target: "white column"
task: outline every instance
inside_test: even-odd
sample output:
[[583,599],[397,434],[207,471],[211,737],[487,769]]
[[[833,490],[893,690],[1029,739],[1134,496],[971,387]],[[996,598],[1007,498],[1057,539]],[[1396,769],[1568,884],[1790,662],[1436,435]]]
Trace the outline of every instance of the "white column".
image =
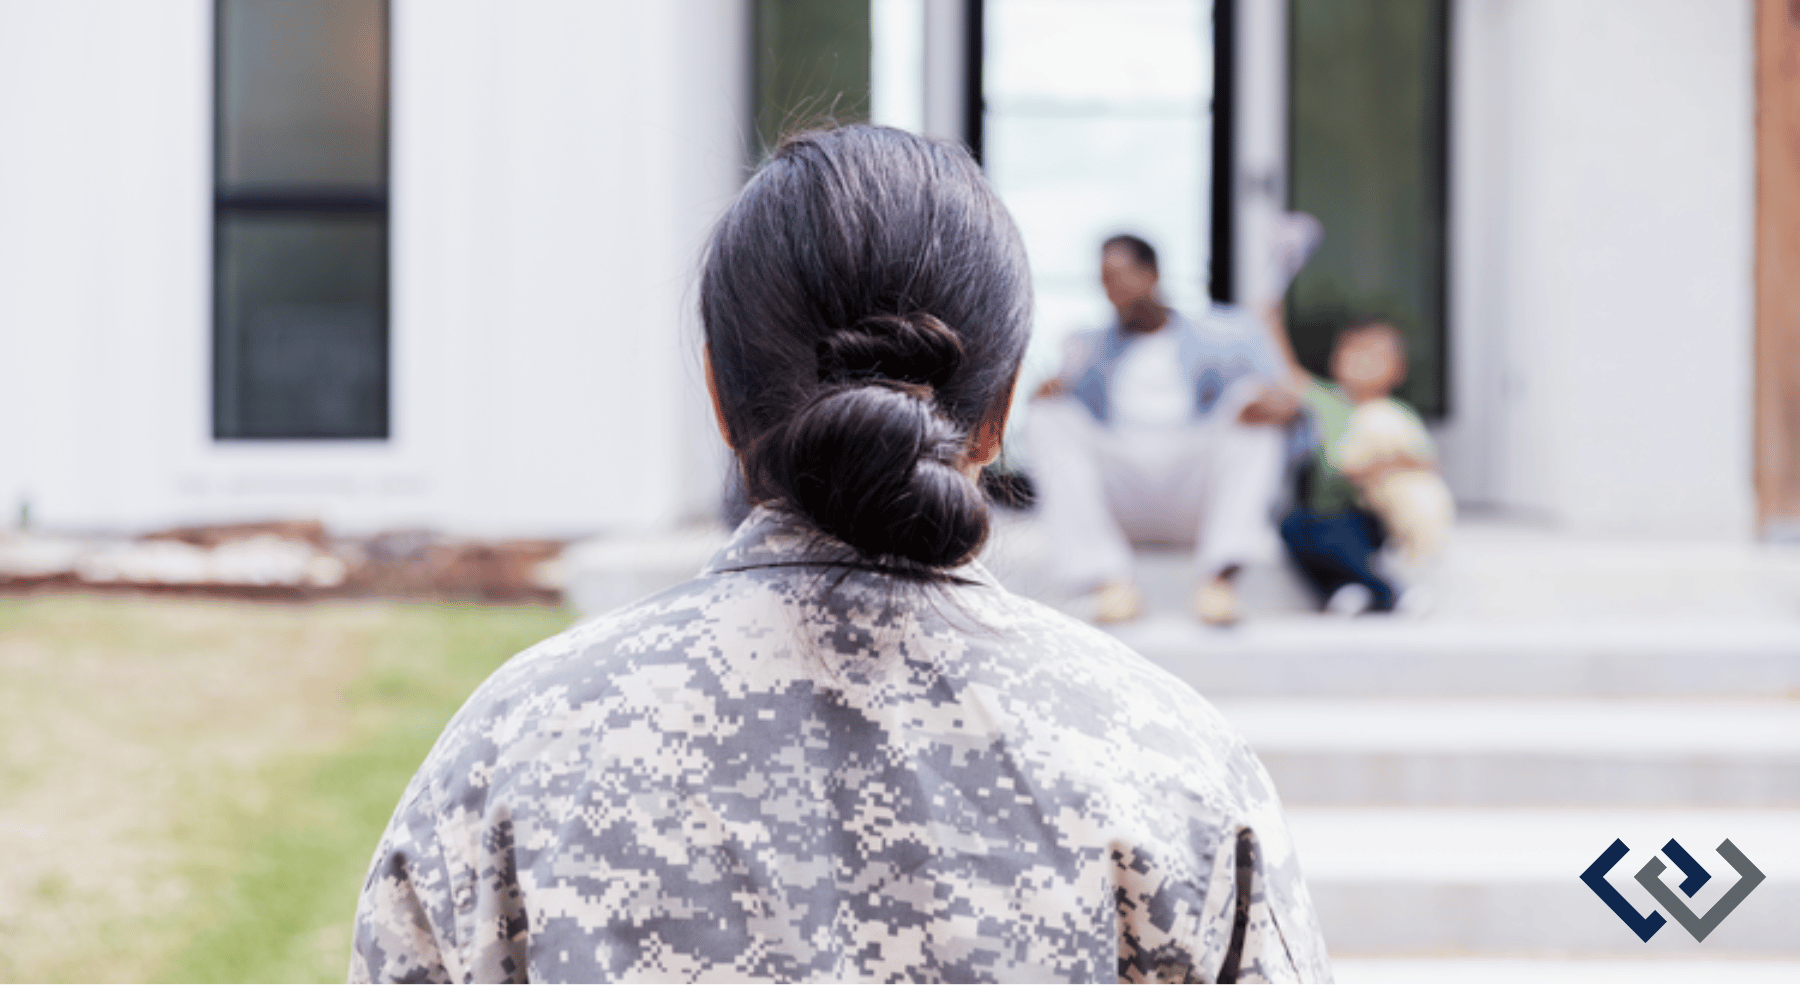
[[925,0],[871,0],[871,119],[873,123],[918,133],[923,131],[925,115]]
[[1497,271],[1504,302],[1501,492],[1578,530],[1644,535],[1749,535],[1753,518],[1751,475],[1752,248],[1754,207],[1753,58],[1748,0],[1646,0],[1626,6],[1594,0],[1523,0],[1513,5],[1506,126],[1504,259]]
[[1286,206],[1287,48],[1286,3],[1282,0],[1237,0],[1237,91],[1235,150],[1236,165],[1234,235],[1235,300],[1242,305],[1259,305],[1273,299],[1276,279],[1270,245],[1274,219]]
[[1515,5],[1509,0],[1458,0],[1450,7],[1448,176],[1448,290],[1449,414],[1434,429],[1445,479],[1461,504],[1491,507],[1518,500],[1508,494],[1502,474],[1505,437],[1502,420],[1509,378],[1505,345],[1506,321],[1513,302],[1508,287],[1508,198],[1512,61]]
[[966,45],[967,10],[965,0],[924,0],[925,48],[923,126],[925,134],[961,142],[966,134]]

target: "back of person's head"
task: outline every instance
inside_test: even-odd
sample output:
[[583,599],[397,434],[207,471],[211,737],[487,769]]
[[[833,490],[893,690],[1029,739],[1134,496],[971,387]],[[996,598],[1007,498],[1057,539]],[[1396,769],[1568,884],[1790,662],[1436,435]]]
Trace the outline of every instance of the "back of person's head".
[[966,151],[949,144],[882,127],[856,126],[801,134],[784,142],[744,189],[713,232],[701,275],[701,309],[718,406],[752,501],[793,510],[869,558],[921,573],[966,562],[987,538],[989,508],[976,483],[966,473],[968,440],[977,428],[1003,421],[1030,330],[1030,284],[1024,249],[1013,222]]
[[1131,234],[1121,233],[1107,238],[1102,245],[1102,254],[1115,250],[1125,252],[1138,267],[1153,273],[1158,272],[1158,263],[1157,254],[1153,246],[1143,238]]

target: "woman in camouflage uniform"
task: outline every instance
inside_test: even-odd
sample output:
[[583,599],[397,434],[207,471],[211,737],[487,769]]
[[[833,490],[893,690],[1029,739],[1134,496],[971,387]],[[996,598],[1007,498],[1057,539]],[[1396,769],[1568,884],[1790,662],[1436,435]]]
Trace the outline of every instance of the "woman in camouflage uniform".
[[851,127],[791,138],[754,177],[716,228],[703,268],[701,298],[714,403],[756,509],[699,577],[526,650],[491,676],[453,720],[405,793],[373,861],[356,918],[352,977],[361,980],[757,980],[908,981],[1321,980],[1329,977],[1322,941],[1269,778],[1241,738],[1192,689],[1107,636],[1003,590],[973,558],[989,530],[977,474],[995,455],[1030,325],[1026,255],[1011,220],[964,151],[886,128]]

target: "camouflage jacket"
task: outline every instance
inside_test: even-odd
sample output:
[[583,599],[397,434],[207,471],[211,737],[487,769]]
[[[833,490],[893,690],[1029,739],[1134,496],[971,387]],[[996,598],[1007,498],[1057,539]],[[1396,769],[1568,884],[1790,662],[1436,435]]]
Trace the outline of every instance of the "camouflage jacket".
[[509,661],[478,689],[448,726],[403,796],[375,855],[356,914],[351,979],[466,981],[762,980],[901,981],[1327,980],[1327,956],[1269,778],[1246,744],[1191,688],[1106,635],[1001,589],[978,563],[955,571],[956,583],[933,591],[856,563],[849,549],[779,513],[758,508],[697,578],[544,642]]

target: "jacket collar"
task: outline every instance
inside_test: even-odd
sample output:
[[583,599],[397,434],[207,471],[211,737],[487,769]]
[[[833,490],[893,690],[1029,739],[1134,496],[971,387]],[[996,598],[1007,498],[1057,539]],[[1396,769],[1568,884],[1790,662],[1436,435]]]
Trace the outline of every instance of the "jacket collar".
[[[765,569],[818,568],[844,567],[859,571],[884,572],[882,567],[843,542],[821,531],[798,515],[781,509],[764,505],[756,507],[701,571],[702,575]],[[998,583],[981,563],[973,561],[944,572],[958,584],[980,584],[999,588]]]

